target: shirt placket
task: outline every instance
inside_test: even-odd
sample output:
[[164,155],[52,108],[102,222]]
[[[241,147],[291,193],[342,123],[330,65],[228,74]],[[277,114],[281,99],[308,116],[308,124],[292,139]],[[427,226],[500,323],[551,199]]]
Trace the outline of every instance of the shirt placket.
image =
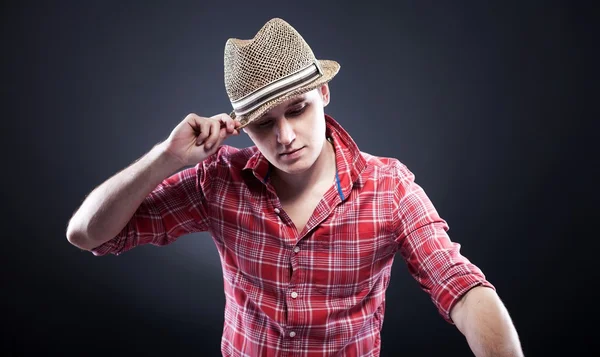
[[[279,230],[281,238],[286,242],[286,246],[291,248],[284,252],[285,258],[288,262],[288,266],[291,272],[290,280],[285,293],[285,306],[287,319],[285,322],[282,347],[283,351],[292,351],[300,346],[300,332],[306,322],[304,318],[304,314],[301,307],[302,303],[302,289],[304,276],[303,272],[299,269],[299,256],[301,252],[301,247],[297,238],[297,232],[290,218],[284,211],[273,189],[268,187],[272,194],[272,201],[273,213],[276,215],[280,225]],[[281,356],[288,356],[291,355],[286,352]]]
[[[271,193],[273,212],[277,217],[280,226],[279,230],[281,238],[285,240],[287,246],[291,248],[284,253],[289,259],[289,266],[291,270],[291,275],[285,296],[285,306],[287,319],[284,328],[284,332],[282,346],[282,350],[291,352],[284,352],[281,356],[293,356],[295,351],[300,351],[302,347],[301,333],[306,330],[303,326],[308,323],[305,309],[303,309],[304,289],[306,273],[301,268],[301,261],[302,257],[309,253],[304,254],[302,243],[304,240],[298,235],[302,234],[296,230],[290,217],[285,213],[277,196],[274,190],[270,184],[266,184]],[[328,210],[316,213],[319,222],[315,226],[327,217],[335,206],[341,202],[336,194],[335,198],[327,203]]]

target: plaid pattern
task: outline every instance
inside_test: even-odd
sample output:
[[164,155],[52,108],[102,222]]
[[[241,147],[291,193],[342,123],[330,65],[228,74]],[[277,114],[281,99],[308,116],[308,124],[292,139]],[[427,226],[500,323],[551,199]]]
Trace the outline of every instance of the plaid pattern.
[[326,193],[302,232],[298,232],[280,204],[268,178],[270,165],[255,147],[238,149],[223,145],[215,155],[192,168],[183,170],[163,181],[147,198],[120,234],[92,251],[96,255],[121,254],[141,244],[166,245],[188,233],[206,231],[211,233],[221,258],[226,301],[225,320],[221,344],[223,356],[379,356],[381,343],[380,334],[384,319],[385,295],[395,254],[399,252],[419,286],[429,294],[442,317],[451,323],[449,312],[454,303],[471,288],[478,285],[493,287],[478,268],[459,253],[460,245],[451,241],[447,235],[448,225],[439,216],[434,207],[407,167],[396,159],[377,157],[360,152],[353,140],[333,118],[326,116],[328,134],[335,146],[339,183]]

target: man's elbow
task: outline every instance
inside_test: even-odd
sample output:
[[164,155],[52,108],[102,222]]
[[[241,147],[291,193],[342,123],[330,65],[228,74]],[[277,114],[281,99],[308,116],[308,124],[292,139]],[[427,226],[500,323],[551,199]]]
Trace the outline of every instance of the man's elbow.
[[76,228],[75,224],[71,222],[68,226],[66,232],[66,237],[69,243],[80,249],[88,251],[92,250],[95,246],[95,244],[90,238],[86,232],[80,229]]

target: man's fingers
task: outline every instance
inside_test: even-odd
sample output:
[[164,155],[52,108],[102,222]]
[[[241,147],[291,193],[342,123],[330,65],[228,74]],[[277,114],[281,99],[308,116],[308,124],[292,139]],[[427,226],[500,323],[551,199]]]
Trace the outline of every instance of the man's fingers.
[[233,119],[226,113],[215,115],[209,118],[193,118],[194,122],[193,128],[196,133],[196,146],[204,145],[204,147],[207,151],[212,149],[214,146],[219,144],[222,140],[231,135],[239,135],[240,131],[237,129],[241,124],[237,121]]
[[221,113],[210,118],[215,119],[216,119],[223,123],[223,127],[227,129],[227,133],[233,133],[233,131],[236,127],[236,122],[238,121],[233,120],[229,115],[225,113]]
[[196,140],[196,145],[202,145],[208,137],[210,133],[210,123],[205,120],[200,119],[195,121],[196,122],[196,126],[199,132],[198,133]]
[[221,130],[221,121],[211,120],[210,123],[210,134],[208,138],[206,139],[205,144],[205,149],[208,150],[212,149],[212,147],[216,144],[219,139],[220,134]]
[[242,125],[240,121],[236,120],[233,121],[234,125],[234,129],[236,133],[235,135],[239,135],[240,133],[240,128]]

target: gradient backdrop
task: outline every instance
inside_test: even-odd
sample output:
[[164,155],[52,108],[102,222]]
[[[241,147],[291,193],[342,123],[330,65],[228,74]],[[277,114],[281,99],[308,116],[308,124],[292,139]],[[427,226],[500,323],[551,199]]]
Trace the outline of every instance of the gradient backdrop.
[[[554,2],[495,2],[404,1],[382,4],[373,1],[342,5],[328,2],[184,1],[165,2],[58,1],[50,2],[11,2],[2,4],[2,162],[2,246],[3,355],[49,354],[83,356],[219,356],[224,300],[220,261],[210,235],[191,234],[166,247],[142,246],[120,256],[95,257],[68,244],[64,232],[71,214],[94,187],[144,154],[190,112],[208,116],[231,110],[223,84],[223,48],[228,37],[251,38],[270,17],[283,17],[304,36],[319,59],[337,59],[342,69],[331,84],[332,102],[325,110],[343,124],[364,152],[398,158],[410,168],[450,226],[450,238],[462,244],[462,252],[485,272],[510,310],[528,356],[541,356],[552,350],[566,356],[586,355],[593,335],[592,305],[597,300],[590,290],[597,281],[597,271],[592,268],[597,236],[590,231],[597,223],[596,193],[591,189],[599,162],[591,149],[597,137],[591,122],[598,119],[590,79],[594,62],[589,55],[598,43],[592,32],[591,7]],[[462,335],[439,316],[431,302],[409,275],[399,255],[394,265],[383,332],[382,356],[467,356],[471,353]],[[242,148],[253,144],[244,134],[226,142]]]

